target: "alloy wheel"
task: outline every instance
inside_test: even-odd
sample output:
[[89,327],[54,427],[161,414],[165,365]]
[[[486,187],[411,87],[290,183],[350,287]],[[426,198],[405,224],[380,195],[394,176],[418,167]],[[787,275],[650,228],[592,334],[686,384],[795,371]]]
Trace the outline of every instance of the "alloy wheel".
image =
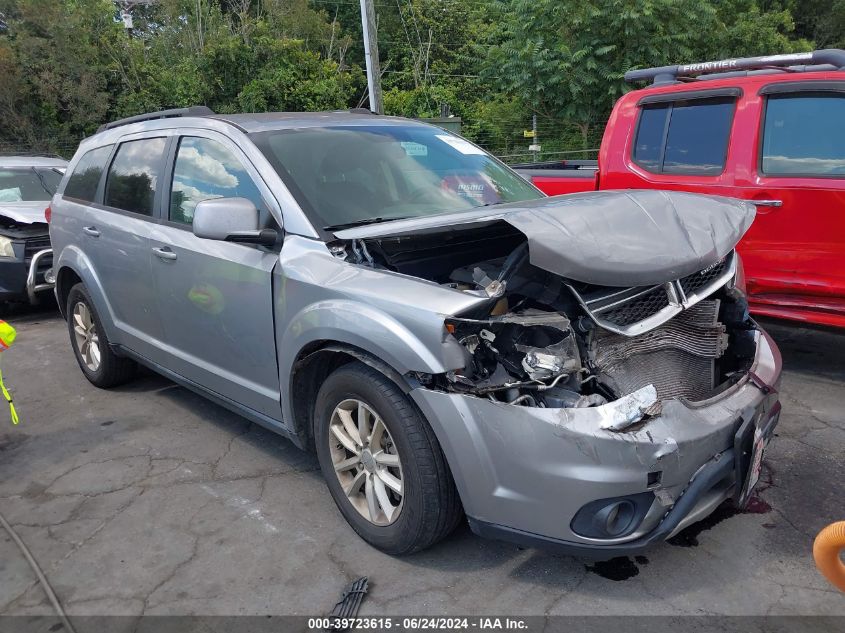
[[99,369],[101,358],[101,353],[99,341],[99,335],[89,307],[84,302],[80,301],[75,304],[72,315],[74,334],[79,354],[84,364],[90,371],[95,372]]
[[332,413],[329,430],[330,453],[336,475],[345,494],[354,508],[366,519],[375,525],[384,526],[394,522],[402,510],[404,489],[401,460],[389,431],[381,417],[368,404],[356,399],[347,399],[338,404]]

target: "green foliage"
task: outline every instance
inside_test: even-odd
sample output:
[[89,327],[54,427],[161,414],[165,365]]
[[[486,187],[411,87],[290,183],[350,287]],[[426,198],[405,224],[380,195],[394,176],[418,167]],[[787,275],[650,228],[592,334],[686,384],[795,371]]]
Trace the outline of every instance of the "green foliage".
[[794,42],[788,37],[794,27],[788,11],[762,13],[754,0],[725,0],[711,3],[698,0],[500,0],[494,3],[493,22],[496,26],[490,35],[489,64],[484,73],[492,85],[517,96],[543,117],[574,122],[580,129],[584,146],[588,144],[592,126],[603,123],[615,100],[629,88],[623,81],[624,72],[632,68],[656,66],[752,53],[778,53],[809,47],[807,42]]
[[[545,153],[596,146],[613,103],[628,88],[621,77],[630,68],[777,52],[845,45],[845,0],[381,0],[376,7],[386,113],[414,117],[438,117],[443,103],[462,119],[466,136],[503,155],[528,158],[524,130],[530,128],[532,114],[539,115],[539,134]],[[366,104],[366,93],[359,5],[348,0],[167,0],[134,8],[134,28],[127,34],[112,0],[0,0],[0,146],[14,144],[30,149],[71,148],[104,121],[163,108],[204,104],[219,112],[335,109]]]

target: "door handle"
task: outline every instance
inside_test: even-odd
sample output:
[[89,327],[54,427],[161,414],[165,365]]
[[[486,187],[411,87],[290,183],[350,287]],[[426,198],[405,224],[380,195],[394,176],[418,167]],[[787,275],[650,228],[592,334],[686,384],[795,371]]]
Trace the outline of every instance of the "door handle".
[[94,237],[99,237],[100,235],[100,231],[93,226],[86,226],[84,227],[83,228],[83,232],[88,235]]
[[766,207],[781,207],[783,203],[781,200],[773,199],[769,200],[752,200],[752,202],[755,206]]
[[151,249],[155,255],[161,259],[166,260],[176,260],[178,255],[167,247],[155,247]]

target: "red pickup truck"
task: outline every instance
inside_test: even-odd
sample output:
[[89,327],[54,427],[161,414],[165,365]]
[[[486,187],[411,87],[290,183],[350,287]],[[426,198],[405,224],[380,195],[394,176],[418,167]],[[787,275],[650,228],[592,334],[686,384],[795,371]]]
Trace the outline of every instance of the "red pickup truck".
[[581,161],[517,166],[519,171],[550,196],[594,189],[652,188],[681,190],[751,199],[757,204],[758,216],[740,244],[752,311],[757,314],[845,328],[845,50],[824,50],[807,53],[748,58],[631,71],[624,76],[630,82],[653,81],[649,87],[627,93],[617,101],[607,124],[597,162]]

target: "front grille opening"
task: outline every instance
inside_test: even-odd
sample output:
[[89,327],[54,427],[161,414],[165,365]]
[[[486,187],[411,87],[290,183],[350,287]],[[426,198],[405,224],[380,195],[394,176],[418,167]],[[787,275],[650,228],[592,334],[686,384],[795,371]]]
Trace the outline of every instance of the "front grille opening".
[[669,305],[669,299],[664,287],[659,286],[633,300],[618,307],[601,313],[601,318],[618,326],[627,326],[644,320],[653,316]]
[[[703,298],[711,295],[726,283],[733,266],[735,255],[731,253],[716,264],[687,276],[661,285],[633,287],[613,287],[589,285],[569,285],[570,289],[585,311],[601,326],[609,330],[629,335],[642,331],[646,327],[655,327],[671,319],[684,308],[688,309]],[[647,325],[642,323],[651,320]]]
[[714,266],[708,269],[694,273],[680,280],[680,284],[683,290],[685,295],[689,296],[695,294],[701,289],[706,287],[725,273],[728,263],[727,257]]

